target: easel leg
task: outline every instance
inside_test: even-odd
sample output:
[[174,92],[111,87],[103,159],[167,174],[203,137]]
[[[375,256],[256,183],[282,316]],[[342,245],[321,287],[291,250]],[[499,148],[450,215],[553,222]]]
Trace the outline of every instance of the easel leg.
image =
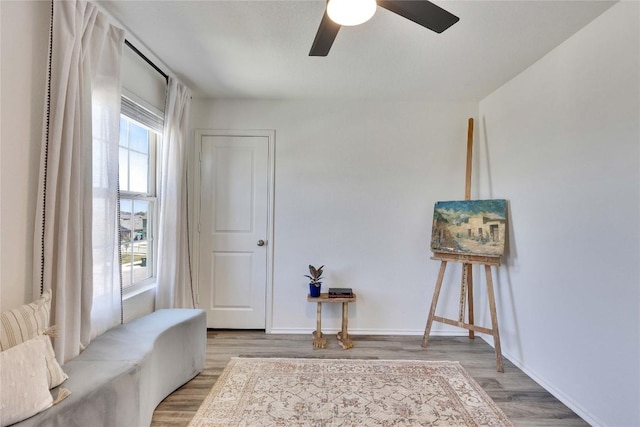
[[497,371],[500,372],[504,372],[500,341],[496,308],[494,292],[492,280],[491,268],[490,265],[485,265],[485,269],[489,302],[492,327],[496,357]]
[[468,281],[467,277],[468,269],[466,268],[467,264],[462,264],[462,275],[460,291],[459,309],[458,320],[461,323],[465,321],[466,302],[467,294],[467,285]]
[[441,261],[440,269],[434,292],[430,310],[424,334],[422,343],[422,347],[426,347],[427,345],[431,329],[439,295],[443,281],[445,271],[447,263],[447,261]]
[[[474,325],[474,314],[473,291],[473,281],[472,264],[465,264],[465,268],[467,269],[467,280],[468,302],[468,322],[470,325]],[[469,339],[474,339],[475,335],[474,330],[469,330]]]
[[[462,276],[460,294],[458,322],[465,323],[465,312],[467,308],[467,300],[468,302],[468,324],[474,325],[473,298],[473,287],[472,264],[464,263],[462,266]],[[475,335],[473,330],[469,329],[469,338],[474,339]]]

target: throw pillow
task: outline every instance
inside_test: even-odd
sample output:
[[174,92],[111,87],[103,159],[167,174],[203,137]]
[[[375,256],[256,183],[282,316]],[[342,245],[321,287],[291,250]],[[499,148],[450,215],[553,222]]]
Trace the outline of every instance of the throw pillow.
[[56,359],[54,350],[51,343],[50,337],[45,335],[40,335],[34,339],[37,339],[43,341],[45,348],[44,354],[46,360],[48,384],[50,389],[59,385],[67,379],[68,377]]
[[44,354],[46,358],[47,364],[49,384],[49,389],[59,385],[68,378],[55,358],[55,354],[49,337],[41,335],[49,329],[49,320],[51,300],[51,290],[46,290],[41,297],[32,303],[18,307],[18,308],[0,313],[0,351],[4,351],[29,340],[38,337],[42,340],[45,346]]
[[15,423],[32,416],[52,406],[53,400],[49,391],[45,353],[45,342],[40,339],[32,339],[11,348],[0,353],[0,385],[0,423],[2,427]]
[[0,351],[6,350],[16,345],[43,334],[49,327],[49,322],[51,299],[51,290],[46,290],[41,297],[29,304],[23,305],[17,308],[0,313]]

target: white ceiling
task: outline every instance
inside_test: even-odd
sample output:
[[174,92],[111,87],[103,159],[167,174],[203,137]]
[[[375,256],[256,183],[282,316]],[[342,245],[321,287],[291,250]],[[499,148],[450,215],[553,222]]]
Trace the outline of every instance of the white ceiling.
[[201,98],[295,99],[306,98],[362,98],[439,101],[464,101],[481,99],[515,76],[591,21],[615,2],[609,1],[521,1],[451,1],[433,0],[440,6],[460,17],[460,21],[440,35],[379,7],[372,20],[358,27],[342,27],[327,57],[309,57],[308,53],[324,12],[325,0],[137,1],[102,1],[97,2],[121,23],[141,43],[159,58]]

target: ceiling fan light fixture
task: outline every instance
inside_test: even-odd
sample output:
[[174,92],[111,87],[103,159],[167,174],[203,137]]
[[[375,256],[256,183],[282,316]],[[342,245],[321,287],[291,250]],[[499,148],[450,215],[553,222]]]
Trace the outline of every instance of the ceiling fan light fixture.
[[327,4],[327,15],[336,23],[343,26],[353,26],[362,24],[372,18],[376,11],[377,5],[375,0],[329,0]]

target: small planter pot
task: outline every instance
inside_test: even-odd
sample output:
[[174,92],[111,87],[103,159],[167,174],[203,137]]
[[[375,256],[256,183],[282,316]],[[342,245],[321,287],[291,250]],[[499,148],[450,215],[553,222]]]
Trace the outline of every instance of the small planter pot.
[[321,287],[310,284],[309,287],[309,293],[311,297],[319,297],[321,292]]

